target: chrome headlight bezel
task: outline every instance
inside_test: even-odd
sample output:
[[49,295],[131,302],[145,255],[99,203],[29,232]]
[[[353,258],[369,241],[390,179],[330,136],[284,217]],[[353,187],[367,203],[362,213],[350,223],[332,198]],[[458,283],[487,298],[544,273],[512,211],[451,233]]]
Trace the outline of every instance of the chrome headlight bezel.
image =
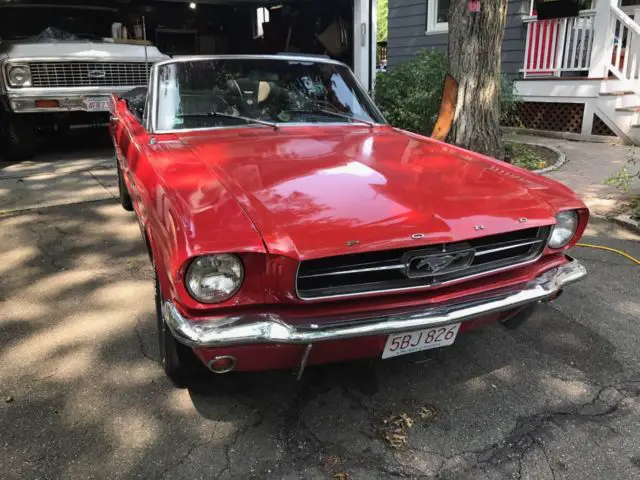
[[[32,80],[29,65],[25,64],[8,64],[6,67],[6,76],[9,87],[13,88],[17,88],[30,87],[32,84]],[[12,76],[16,75],[16,72],[22,72],[24,79],[21,81],[17,80]]]
[[556,216],[556,224],[553,228],[549,237],[548,246],[553,249],[559,249],[565,247],[575,237],[579,224],[579,216],[577,210],[567,210],[559,212]]
[[[192,298],[201,303],[208,304],[214,304],[221,303],[235,296],[242,286],[244,279],[244,266],[241,259],[237,255],[231,254],[211,254],[197,257],[192,260],[187,269],[185,274],[184,281],[185,287]],[[203,284],[207,278],[211,284],[217,277],[219,288],[217,290],[213,289],[209,294],[205,293],[206,289]],[[220,282],[226,283],[226,287],[223,287]]]

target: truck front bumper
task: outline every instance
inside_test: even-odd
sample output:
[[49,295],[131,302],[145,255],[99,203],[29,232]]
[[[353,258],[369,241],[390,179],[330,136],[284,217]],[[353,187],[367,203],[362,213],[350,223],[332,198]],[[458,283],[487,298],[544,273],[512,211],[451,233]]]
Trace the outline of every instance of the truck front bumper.
[[10,111],[14,113],[48,113],[77,111],[92,112],[108,112],[107,105],[112,93],[124,93],[136,87],[110,87],[106,88],[86,87],[74,89],[65,88],[55,89],[50,88],[42,89],[33,88],[13,89],[6,93],[6,103]]
[[195,348],[264,344],[289,344],[308,345],[318,342],[339,340],[404,332],[468,321],[496,313],[519,309],[530,304],[552,299],[558,296],[563,287],[579,280],[587,274],[585,267],[576,260],[569,258],[568,263],[547,270],[531,281],[512,288],[500,289],[478,296],[463,298],[458,302],[419,307],[392,313],[370,313],[357,316],[336,316],[329,319],[323,318],[321,322],[312,318],[304,325],[292,325],[284,316],[268,313],[199,319],[189,319],[184,317],[172,302],[166,301],[163,305],[163,318],[176,339],[182,343]]

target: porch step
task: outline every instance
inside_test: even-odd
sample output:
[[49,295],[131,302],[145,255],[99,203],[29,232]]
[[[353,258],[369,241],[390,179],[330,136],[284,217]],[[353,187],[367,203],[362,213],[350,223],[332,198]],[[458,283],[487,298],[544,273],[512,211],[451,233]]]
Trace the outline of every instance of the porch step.
[[636,106],[622,107],[618,107],[614,110],[617,112],[635,113],[640,112],[640,105],[636,105]]
[[621,96],[632,95],[636,92],[630,91],[615,91],[611,92],[602,92],[598,94],[601,96]]

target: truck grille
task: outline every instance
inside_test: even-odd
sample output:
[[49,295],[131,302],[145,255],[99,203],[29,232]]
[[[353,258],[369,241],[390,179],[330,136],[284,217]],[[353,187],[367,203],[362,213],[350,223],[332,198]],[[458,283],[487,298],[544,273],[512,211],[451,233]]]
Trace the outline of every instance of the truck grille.
[[40,62],[30,64],[33,87],[43,88],[90,87],[104,87],[143,86],[147,84],[147,78],[148,70],[144,62],[139,63],[91,62]]
[[552,227],[536,227],[508,233],[489,236],[463,242],[433,245],[423,247],[361,253],[304,261],[300,263],[296,281],[296,288],[299,298],[306,300],[330,297],[348,296],[376,292],[395,291],[429,287],[513,267],[534,261],[542,254]]

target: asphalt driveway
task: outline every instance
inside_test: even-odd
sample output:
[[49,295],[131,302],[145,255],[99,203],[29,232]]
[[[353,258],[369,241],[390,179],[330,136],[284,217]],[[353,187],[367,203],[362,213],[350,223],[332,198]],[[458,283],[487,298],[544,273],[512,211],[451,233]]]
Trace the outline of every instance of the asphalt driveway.
[[[57,478],[314,478],[356,479],[397,478],[498,479],[640,479],[640,268],[612,253],[579,248],[572,253],[590,269],[589,278],[569,288],[557,302],[545,307],[520,330],[512,331],[496,326],[461,335],[452,347],[402,358],[309,368],[298,383],[290,372],[219,376],[193,390],[177,390],[170,385],[158,365],[153,304],[152,273],[134,217],[123,211],[112,197],[113,173],[100,159],[72,171],[88,183],[87,171],[104,190],[100,195],[81,199],[74,182],[58,174],[58,183],[43,182],[42,197],[56,199],[50,203],[18,198],[20,178],[26,183],[36,175],[6,174],[0,185],[5,213],[0,216],[0,461],[3,479]],[[622,249],[640,258],[640,238],[606,221],[593,220],[584,241]],[[60,196],[61,181],[67,190]]]

